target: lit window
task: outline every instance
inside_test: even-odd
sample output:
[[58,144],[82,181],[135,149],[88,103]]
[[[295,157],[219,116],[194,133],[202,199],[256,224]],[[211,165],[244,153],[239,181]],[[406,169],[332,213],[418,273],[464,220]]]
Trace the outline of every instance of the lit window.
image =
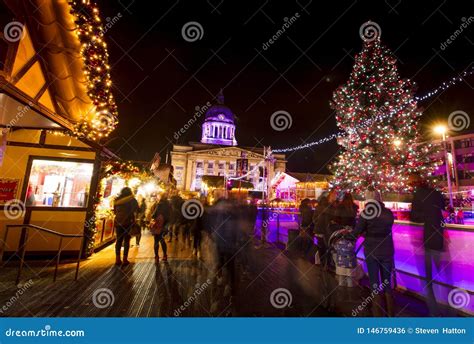
[[89,191],[93,170],[93,163],[89,163],[69,161],[61,161],[34,159],[32,162],[27,190],[24,203],[28,206],[72,207],[87,207],[87,203],[89,195]]

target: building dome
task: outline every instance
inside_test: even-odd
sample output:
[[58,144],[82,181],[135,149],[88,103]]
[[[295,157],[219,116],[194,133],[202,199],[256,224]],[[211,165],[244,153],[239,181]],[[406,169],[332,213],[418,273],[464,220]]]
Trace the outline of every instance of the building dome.
[[234,123],[234,115],[231,110],[231,109],[226,106],[222,104],[217,104],[212,106],[206,111],[205,116],[205,121],[223,121],[225,122]]
[[201,143],[211,144],[236,146],[237,142],[235,138],[235,132],[234,115],[230,108],[224,105],[224,97],[221,89],[217,97],[217,104],[213,105],[206,111],[204,123],[202,127],[202,136]]

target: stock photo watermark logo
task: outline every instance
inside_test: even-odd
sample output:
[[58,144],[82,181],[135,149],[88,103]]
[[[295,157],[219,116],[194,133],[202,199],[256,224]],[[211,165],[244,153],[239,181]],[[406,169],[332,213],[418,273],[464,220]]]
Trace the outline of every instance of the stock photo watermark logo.
[[4,128],[2,128],[2,134],[6,133],[14,126],[20,121],[20,119],[24,117],[31,108],[32,105],[33,107],[33,102],[29,102],[28,105],[22,106],[18,106],[17,108],[17,112],[14,118],[10,120]]
[[204,34],[204,30],[201,24],[195,21],[190,21],[183,25],[181,32],[183,39],[188,42],[196,42],[197,40],[201,40]]
[[115,297],[111,289],[105,288],[99,288],[94,291],[92,297],[92,301],[95,307],[102,309],[110,307],[114,304],[115,300]]
[[195,286],[195,289],[192,295],[188,297],[184,303],[178,308],[173,312],[174,316],[176,317],[180,316],[182,312],[183,312],[191,305],[192,305],[205,289],[207,289],[212,283],[211,279],[206,279],[208,280],[201,284],[197,283]]
[[119,12],[113,17],[107,17],[105,21],[107,22],[103,25],[103,29],[101,31],[102,35],[103,35],[110,29],[122,18],[122,14]]
[[14,295],[0,308],[0,314],[2,314],[5,312],[16,303],[25,292],[34,284],[32,280],[30,279],[18,289]]
[[378,286],[375,286],[375,287],[370,294],[370,295],[365,298],[362,303],[352,310],[352,316],[355,317],[369,305],[371,304],[376,295],[377,295],[382,292],[386,286],[389,286],[389,280],[384,280],[384,282]]
[[364,209],[361,214],[361,217],[367,220],[375,219],[376,218],[380,216],[382,211],[382,207],[380,203],[375,200],[371,199],[370,199],[366,201],[366,204]]
[[45,325],[44,328],[37,329],[33,329],[29,328],[25,330],[26,329],[18,329],[8,328],[5,332],[5,337],[85,337],[85,330],[58,330],[52,329],[51,325]]
[[182,204],[181,210],[183,217],[189,220],[194,220],[203,215],[204,209],[202,204],[199,200],[195,199],[189,199]]
[[26,207],[23,201],[16,199],[15,199],[7,201],[4,205],[4,213],[6,217],[7,218],[11,220],[15,220],[20,218],[24,216],[26,209]]
[[472,16],[471,16],[467,18],[465,17],[461,18],[462,23],[460,25],[458,29],[454,31],[452,35],[445,41],[441,43],[440,48],[443,51],[452,43],[462,34],[464,30],[468,28],[470,24],[474,22],[474,17]]
[[107,132],[114,129],[117,123],[116,117],[106,110],[102,110],[102,111],[97,112],[95,117],[93,121],[94,126],[96,127],[99,132]]
[[453,131],[461,131],[466,129],[469,128],[470,124],[470,117],[466,112],[459,110],[458,110],[451,113],[448,118],[448,128]]
[[369,21],[367,22],[362,24],[359,30],[359,34],[362,40],[366,42],[370,42],[380,38],[381,34],[381,29],[380,27],[377,23]]
[[290,129],[292,125],[292,117],[290,113],[286,111],[282,110],[280,110],[273,113],[270,118],[270,124],[272,128],[276,131],[283,131],[287,129]]
[[275,34],[267,41],[262,44],[262,50],[266,50],[282,36],[286,31],[286,30],[290,28],[292,24],[296,22],[300,17],[299,13],[297,12],[292,16],[290,18],[286,17],[283,19],[284,23],[279,30],[277,30]]
[[273,212],[268,219],[267,219],[262,222],[262,226],[265,228],[267,228],[270,224],[270,222],[274,220],[278,217],[278,213],[274,212]]
[[451,290],[448,295],[448,304],[452,307],[456,309],[460,309],[465,307],[469,304],[470,300],[470,296],[468,292],[465,290],[460,288],[456,288],[452,290]]
[[274,290],[273,290],[270,296],[270,302],[273,307],[278,309],[282,309],[287,307],[291,307],[292,301],[292,295],[291,293],[288,289],[284,288],[278,288]]
[[196,112],[194,113],[193,117],[188,120],[188,122],[183,125],[179,130],[174,133],[173,137],[177,140],[184,134],[186,133],[186,132],[190,127],[196,123],[197,119],[198,119],[213,105],[208,101],[204,106],[200,107],[201,106],[196,106],[195,109]]
[[24,29],[24,25],[20,22],[16,21],[12,21],[5,26],[3,31],[5,40],[6,40],[11,43],[14,43],[19,41],[24,38],[24,37],[26,33]]

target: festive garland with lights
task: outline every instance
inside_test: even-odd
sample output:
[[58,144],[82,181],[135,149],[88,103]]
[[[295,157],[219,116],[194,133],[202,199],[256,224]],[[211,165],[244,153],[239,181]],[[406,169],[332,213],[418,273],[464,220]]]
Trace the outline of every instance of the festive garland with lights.
[[115,128],[118,122],[117,113],[117,107],[111,89],[112,83],[110,75],[110,67],[108,63],[108,58],[107,45],[103,38],[104,32],[97,5],[92,0],[73,0],[70,2],[71,8],[71,14],[75,17],[76,33],[81,44],[81,54],[84,64],[84,70],[87,80],[87,92],[94,105],[94,113],[85,115],[76,125],[74,129],[74,134],[79,137],[84,137],[95,141],[108,136]]
[[[165,189],[165,185],[163,181],[157,180],[153,174],[141,164],[136,163],[132,161],[110,161],[102,166],[99,174],[100,180],[107,179],[113,176],[119,176],[123,178],[127,178],[136,177],[146,181],[148,179],[157,181],[161,188]],[[89,220],[86,224],[84,234],[86,238],[86,256],[90,256],[94,252],[95,246],[95,242],[94,238],[97,233],[96,221],[98,217],[98,209],[104,194],[104,188],[101,181],[96,194],[92,199],[93,205],[87,217]]]

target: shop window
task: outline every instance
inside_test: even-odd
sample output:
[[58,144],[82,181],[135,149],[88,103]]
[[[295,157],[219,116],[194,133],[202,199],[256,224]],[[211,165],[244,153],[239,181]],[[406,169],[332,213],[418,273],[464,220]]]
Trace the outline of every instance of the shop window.
[[34,159],[32,162],[25,200],[26,206],[65,207],[87,207],[87,203],[89,196],[89,190],[93,172],[93,163],[66,161],[45,160],[41,159]]

